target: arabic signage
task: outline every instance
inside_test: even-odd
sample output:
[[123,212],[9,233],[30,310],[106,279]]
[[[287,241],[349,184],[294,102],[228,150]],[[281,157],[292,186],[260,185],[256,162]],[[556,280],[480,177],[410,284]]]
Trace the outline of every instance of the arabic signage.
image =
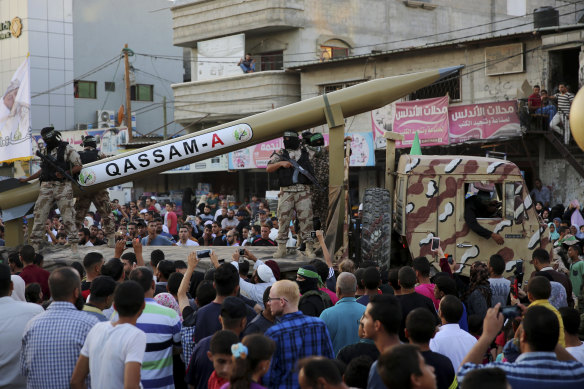
[[80,173],[79,181],[81,185],[88,187],[104,183],[116,178],[163,167],[182,160],[186,160],[232,146],[247,142],[253,138],[252,128],[246,124],[238,124],[207,133],[180,138],[170,142],[158,145],[139,152],[130,152],[119,156],[116,160],[105,161],[82,169]]
[[[229,170],[250,169],[263,169],[267,166],[271,156],[274,152],[283,148],[283,138],[279,138],[265,142],[243,149],[232,152],[228,154]],[[351,136],[353,139],[351,143],[352,154],[350,160],[350,166],[354,167],[363,166],[375,166],[375,162],[373,134],[371,132],[363,133],[347,133],[346,136]],[[325,145],[328,145],[328,134],[323,134],[325,141]]]
[[448,144],[448,95],[444,97],[396,103],[393,125],[393,131],[404,135],[404,141],[396,141],[396,147],[411,147],[416,133],[418,133],[421,146],[431,146]]
[[520,134],[520,125],[519,118],[516,112],[516,103],[514,101],[500,102],[449,107],[449,111],[450,143],[459,143],[464,142],[470,139],[486,139],[504,137],[516,136]]
[[19,38],[22,32],[22,21],[18,16],[9,21],[0,22],[0,40],[6,39],[12,37]]

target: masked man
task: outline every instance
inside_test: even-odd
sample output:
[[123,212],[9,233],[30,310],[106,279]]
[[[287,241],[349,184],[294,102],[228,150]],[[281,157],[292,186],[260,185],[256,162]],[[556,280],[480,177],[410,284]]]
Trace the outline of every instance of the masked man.
[[268,173],[276,173],[278,177],[280,192],[278,207],[279,228],[277,237],[278,249],[274,257],[281,258],[286,255],[286,244],[293,210],[295,211],[300,227],[298,232],[306,243],[305,255],[311,258],[315,257],[311,235],[313,228],[313,217],[311,195],[311,189],[312,181],[287,159],[295,160],[298,165],[313,175],[313,169],[310,161],[315,152],[304,148],[296,132],[284,132],[284,148],[273,154],[266,169]]
[[[92,202],[93,202],[102,219],[101,223],[107,238],[109,247],[115,247],[115,228],[108,191],[103,189],[89,194],[84,193],[80,193],[75,204],[75,209],[76,215],[75,220],[75,224],[78,229],[81,226]],[[106,155],[97,149],[96,139],[92,136],[85,136],[82,143],[84,150],[79,153],[82,163],[87,164],[102,159],[106,158]]]
[[[57,203],[68,240],[72,247],[76,247],[78,241],[77,230],[74,219],[73,198],[73,189],[72,182],[65,177],[49,163],[43,160],[39,171],[29,177],[20,179],[21,182],[26,182],[40,177],[40,192],[34,208],[34,225],[30,237],[30,244],[38,249],[43,242],[46,221],[53,204]],[[68,171],[71,176],[80,172],[82,168],[81,158],[71,145],[60,140],[62,134],[51,127],[46,127],[41,130],[41,135],[46,145],[43,154],[51,156],[63,170]]]

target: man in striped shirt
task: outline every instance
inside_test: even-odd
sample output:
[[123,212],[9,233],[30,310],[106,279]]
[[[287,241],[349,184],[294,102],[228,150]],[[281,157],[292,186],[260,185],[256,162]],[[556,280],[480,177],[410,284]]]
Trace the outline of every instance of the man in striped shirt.
[[145,332],[147,337],[147,344],[141,371],[141,385],[146,389],[158,388],[163,389],[174,389],[173,368],[173,347],[180,347],[180,336],[181,324],[178,314],[172,309],[157,304],[153,298],[155,289],[152,271],[145,267],[139,267],[131,271],[129,279],[138,282],[144,290],[145,302],[145,307],[143,312],[136,323],[136,327]]
[[550,126],[552,129],[561,134],[563,131],[564,137],[564,143],[568,145],[570,138],[570,134],[569,117],[571,105],[574,99],[574,95],[568,91],[567,85],[564,83],[559,83],[559,93],[552,97],[552,99],[556,100],[558,111],[551,121]]
[[484,320],[482,336],[464,359],[457,375],[459,381],[465,386],[464,377],[470,371],[475,369],[496,367],[505,371],[508,381],[514,389],[545,389],[550,388],[575,389],[584,388],[584,365],[576,360],[558,343],[559,333],[559,323],[555,314],[547,308],[540,306],[531,307],[525,312],[519,336],[519,346],[521,353],[514,363],[502,362],[495,362],[482,365],[482,358],[501,329],[504,321],[503,315],[499,312],[500,303],[493,308],[489,309]]

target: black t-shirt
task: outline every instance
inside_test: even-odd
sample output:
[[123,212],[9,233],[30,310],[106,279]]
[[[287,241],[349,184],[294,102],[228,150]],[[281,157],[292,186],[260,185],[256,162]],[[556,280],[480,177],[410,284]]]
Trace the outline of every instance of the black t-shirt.
[[208,357],[206,352],[210,350],[211,335],[200,340],[195,347],[193,354],[189,363],[185,378],[185,380],[189,385],[193,385],[197,389],[203,389],[207,388],[207,383],[214,370],[213,364]]
[[272,240],[268,238],[269,239],[264,239],[260,237],[261,238],[254,239],[252,246],[276,246],[276,243]]
[[92,283],[85,280],[84,279],[81,283],[81,289],[82,291],[89,290]]
[[223,235],[213,238],[212,242],[212,246],[227,246],[227,240],[225,236]]
[[433,314],[435,323],[436,325],[440,323],[432,300],[429,298],[418,293],[414,292],[409,294],[401,295],[396,296],[400,303],[402,310],[402,319],[399,336],[402,341],[407,342],[407,340],[404,333],[406,317],[407,317],[408,313],[417,308],[426,308]]
[[[221,311],[221,304],[212,302],[198,309],[195,314],[196,315],[195,322],[195,329],[196,327],[194,338],[195,343],[197,343],[204,338],[212,335],[216,332],[222,329],[219,319]],[[256,312],[246,304],[247,312],[247,323],[251,322],[256,317]]]
[[305,296],[301,297],[299,304],[299,310],[305,315],[315,317],[319,317],[322,312],[325,308],[324,302],[320,296],[314,295]]
[[454,369],[451,362],[449,358],[443,355],[429,350],[430,351],[422,351],[421,353],[426,363],[427,364],[433,366],[435,370],[436,379],[437,383],[437,389],[449,389],[455,378],[455,374]]

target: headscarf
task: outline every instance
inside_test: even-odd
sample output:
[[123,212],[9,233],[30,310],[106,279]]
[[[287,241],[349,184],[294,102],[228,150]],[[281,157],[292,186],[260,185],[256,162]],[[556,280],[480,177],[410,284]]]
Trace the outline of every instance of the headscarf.
[[274,260],[267,260],[266,262],[265,260],[265,265],[269,266],[271,269],[273,273],[274,277],[277,281],[280,280],[281,274],[279,266]]
[[178,313],[182,321],[182,317],[178,303],[172,294],[168,293],[160,293],[155,296],[154,295],[154,300],[159,304],[166,307],[170,308],[174,310]]
[[[555,241],[559,239],[560,237],[560,236],[554,223],[553,222],[549,222],[551,223],[548,223],[548,228],[550,228],[550,239],[551,241]],[[554,231],[552,233],[551,229],[551,225],[552,226],[554,227]]]
[[11,275],[11,280],[13,284],[13,290],[11,296],[14,300],[26,302],[25,293],[25,283],[23,279],[19,276],[17,275]]

